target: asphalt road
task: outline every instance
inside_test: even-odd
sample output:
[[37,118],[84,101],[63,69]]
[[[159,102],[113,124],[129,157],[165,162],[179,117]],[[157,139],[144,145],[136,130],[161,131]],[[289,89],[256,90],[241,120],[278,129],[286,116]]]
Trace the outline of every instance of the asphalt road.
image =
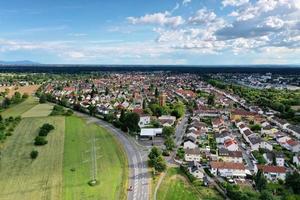
[[148,170],[147,161],[147,157],[148,153],[147,149],[142,148],[137,145],[134,141],[134,139],[129,136],[121,131],[122,130],[117,129],[110,124],[102,120],[90,116],[85,114],[76,112],[76,114],[89,120],[94,122],[99,125],[107,129],[116,136],[123,145],[128,158],[129,172],[130,170],[129,177],[129,186],[133,187],[133,191],[128,191],[128,200],[149,200],[149,186],[150,174]]
[[176,137],[176,145],[179,146],[181,144],[183,135],[184,135],[188,120],[189,115],[187,114],[185,114],[185,115],[177,126],[176,129],[175,135]]

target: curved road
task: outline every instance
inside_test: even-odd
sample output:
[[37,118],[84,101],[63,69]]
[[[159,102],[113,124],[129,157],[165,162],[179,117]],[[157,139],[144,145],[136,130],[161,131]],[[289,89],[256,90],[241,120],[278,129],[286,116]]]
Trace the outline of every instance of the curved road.
[[127,155],[129,168],[129,186],[133,187],[133,191],[128,191],[128,200],[149,200],[149,182],[150,174],[148,170],[147,161],[148,149],[144,149],[140,147],[134,142],[132,138],[125,133],[118,129],[117,129],[110,124],[100,119],[81,113],[76,112],[77,115],[85,118],[89,121],[92,121],[101,126],[107,129],[118,138],[123,145]]

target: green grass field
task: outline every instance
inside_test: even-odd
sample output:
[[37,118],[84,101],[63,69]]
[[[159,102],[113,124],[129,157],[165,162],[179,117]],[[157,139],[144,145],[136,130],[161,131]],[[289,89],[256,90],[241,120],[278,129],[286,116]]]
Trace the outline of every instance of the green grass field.
[[220,200],[223,198],[219,196],[217,192],[212,189],[204,187],[198,187],[197,190],[194,188],[182,173],[179,168],[169,168],[166,173],[167,173],[162,182],[158,190],[157,195],[157,199],[160,200],[203,200],[212,200],[212,199],[216,200]]
[[[64,182],[63,193],[64,199],[70,200],[83,199],[126,199],[126,190],[128,171],[127,164],[127,160],[122,148],[117,142],[115,138],[104,129],[94,124],[86,124],[84,120],[74,117],[67,117],[66,120],[65,147],[63,166],[63,178]],[[93,135],[96,137],[97,154],[99,158],[97,161],[98,171],[98,176],[99,184],[92,187],[88,185],[88,182],[91,178],[91,162],[84,162],[91,160],[91,155],[89,151],[91,150],[91,143],[89,143]]]
[[[45,117],[43,118],[24,118],[16,128],[12,136],[11,136],[5,141],[3,149],[1,149],[0,176],[0,200],[11,200],[22,199],[26,200],[55,199],[62,199],[62,171],[65,123],[64,117]],[[36,147],[33,145],[33,141],[38,132],[40,126],[46,122],[54,125],[55,129],[47,136],[48,144],[44,146]],[[30,152],[34,149],[39,150],[39,155],[33,162],[30,157]]]
[[0,113],[2,116],[2,117],[6,118],[11,116],[16,117],[16,116],[20,116],[24,113],[32,108],[38,104],[38,99],[36,97],[28,96],[30,97],[23,102],[19,104],[13,106],[7,109]]
[[46,103],[44,104],[38,104],[33,107],[24,113],[23,112],[22,117],[42,117],[49,116],[52,111],[53,107],[54,106],[50,104],[46,104]]

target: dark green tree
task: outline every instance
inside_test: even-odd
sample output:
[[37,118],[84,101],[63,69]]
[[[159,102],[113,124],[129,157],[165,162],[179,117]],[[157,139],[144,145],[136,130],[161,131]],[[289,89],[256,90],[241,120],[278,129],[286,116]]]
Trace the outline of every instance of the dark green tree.
[[256,189],[260,191],[265,190],[267,186],[267,182],[266,178],[265,178],[263,173],[262,170],[258,170],[258,171],[254,178],[255,183],[256,187]]

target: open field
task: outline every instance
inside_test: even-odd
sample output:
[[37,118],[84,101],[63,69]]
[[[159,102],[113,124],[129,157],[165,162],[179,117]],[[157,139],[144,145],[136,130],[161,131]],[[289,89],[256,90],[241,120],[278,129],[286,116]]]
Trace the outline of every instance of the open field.
[[[62,199],[62,169],[64,145],[65,117],[45,117],[43,118],[24,118],[16,128],[12,136],[8,138],[1,152],[0,173],[0,199],[5,200],[28,199],[32,200],[49,199]],[[33,144],[33,140],[37,134],[39,127],[44,123],[52,123],[56,128],[47,136],[48,144],[44,146],[36,147]],[[33,149],[37,149],[39,151],[39,155],[33,162],[30,158],[30,153]]]
[[21,103],[13,106],[7,109],[0,113],[4,118],[6,118],[10,116],[17,117],[15,116],[20,116],[27,111],[33,107],[38,104],[38,99],[35,97],[29,96],[28,99],[27,99]]
[[[113,136],[109,134],[106,130],[94,124],[86,124],[84,120],[76,117],[66,117],[66,125],[63,170],[63,183],[64,181],[63,193],[64,199],[70,200],[83,199],[126,199],[127,176],[128,176],[127,160],[122,148],[117,142]],[[90,142],[93,135],[96,137],[97,167],[97,180],[99,180],[99,184],[92,187],[87,184],[91,179],[91,148],[92,146]]]
[[186,178],[181,172],[179,168],[169,168],[166,173],[167,173],[162,182],[158,190],[157,196],[157,200],[195,200],[199,199],[208,200],[213,200],[211,199],[218,200],[223,198],[219,196],[217,192],[212,189],[204,187],[198,188],[197,190],[190,184]]
[[24,113],[23,112],[22,117],[44,117],[49,116],[52,111],[53,107],[53,105],[45,103],[46,104],[38,104],[33,107]]
[[14,95],[14,93],[18,91],[19,92],[22,94],[26,93],[30,95],[31,95],[36,92],[36,90],[41,86],[39,85],[31,85],[27,86],[1,86],[0,88],[0,92],[4,92],[6,88],[7,89],[9,90],[8,97],[12,97],[10,96]]

